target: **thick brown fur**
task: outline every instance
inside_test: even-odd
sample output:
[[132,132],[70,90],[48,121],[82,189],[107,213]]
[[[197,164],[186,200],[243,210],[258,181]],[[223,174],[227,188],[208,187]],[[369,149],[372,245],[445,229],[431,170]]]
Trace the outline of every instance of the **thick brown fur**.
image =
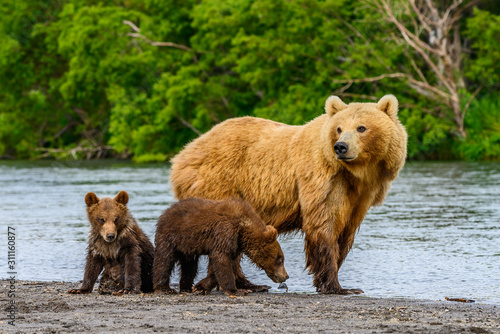
[[148,292],[153,292],[152,277],[152,269],[154,253],[154,247],[148,238],[140,228],[126,206],[129,198],[125,191],[121,191],[114,199],[108,198],[99,199],[94,193],[90,192],[85,197],[88,217],[91,227],[89,235],[88,250],[82,288],[68,291],[70,293],[90,293],[99,275],[104,268],[99,289],[100,293],[117,292],[115,293]]
[[284,256],[277,239],[277,232],[275,228],[264,223],[248,203],[238,200],[213,201],[204,199],[190,198],[175,203],[161,215],[158,221],[155,239],[155,256],[153,270],[155,293],[174,293],[170,286],[170,277],[176,263],[180,263],[180,291],[192,291],[193,282],[197,272],[199,256],[208,255],[209,260],[208,277],[196,285],[195,289],[208,294],[217,284],[226,294],[235,295],[247,293],[236,288],[235,280],[238,275],[239,261],[243,252],[275,282],[284,282],[288,277],[284,265]]
[[[279,233],[302,230],[305,236],[306,265],[314,276],[314,284],[318,292],[345,294],[359,291],[342,289],[338,279],[338,271],[353,243],[355,234],[370,206],[382,204],[391,184],[405,163],[406,156],[407,134],[397,117],[398,103],[394,96],[386,95],[377,103],[352,103],[348,105],[335,96],[328,97],[325,107],[326,113],[302,126],[291,126],[264,119],[249,117],[230,119],[217,125],[211,130],[189,144],[172,160],[171,179],[176,197],[180,199],[191,197],[218,199],[237,197],[248,201],[266,223],[275,227]],[[334,144],[342,142],[348,146],[348,150],[342,157],[335,153]]]

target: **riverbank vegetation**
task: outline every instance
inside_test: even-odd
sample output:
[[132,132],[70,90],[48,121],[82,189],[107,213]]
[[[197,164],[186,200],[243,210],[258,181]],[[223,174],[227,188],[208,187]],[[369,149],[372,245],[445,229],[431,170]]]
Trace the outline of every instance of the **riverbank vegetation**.
[[500,155],[500,11],[495,0],[392,0],[349,1],[345,0],[215,0],[193,1],[116,0],[102,1],[85,0],[13,1],[0,0],[0,156],[6,158],[43,158],[76,159],[114,157],[132,158],[136,161],[164,161],[188,142],[227,118],[251,115],[293,124],[303,124],[322,113],[324,101],[333,93],[346,101],[372,102],[389,93],[396,95],[400,102],[400,118],[409,132],[408,157],[415,160],[431,159],[500,160]]

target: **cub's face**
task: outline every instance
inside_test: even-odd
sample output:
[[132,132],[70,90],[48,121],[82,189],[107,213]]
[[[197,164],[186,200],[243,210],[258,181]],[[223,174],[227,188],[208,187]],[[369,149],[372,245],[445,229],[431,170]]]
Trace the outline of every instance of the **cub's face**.
[[128,195],[125,191],[121,191],[114,199],[108,198],[99,199],[93,192],[90,192],[86,195],[85,200],[87,207],[88,216],[91,226],[93,232],[100,235],[106,242],[114,242],[119,236],[124,227],[126,227],[128,211],[126,205],[128,201]]
[[[332,96],[327,100],[325,108],[328,115],[328,119],[323,128],[323,140],[327,142],[326,155],[335,160],[339,161],[347,166],[374,163],[384,159],[388,152],[391,141],[397,140],[401,132],[398,127],[402,127],[397,118],[397,99],[392,96],[386,96],[377,103],[352,103],[346,106],[338,97]],[[406,137],[400,139],[406,140]]]
[[276,283],[280,283],[285,281],[289,278],[284,266],[284,256],[281,248],[277,240],[277,232],[275,228],[271,226],[267,226],[260,243],[260,247],[256,247],[256,252],[249,257],[253,260],[256,265],[265,271],[268,277]]

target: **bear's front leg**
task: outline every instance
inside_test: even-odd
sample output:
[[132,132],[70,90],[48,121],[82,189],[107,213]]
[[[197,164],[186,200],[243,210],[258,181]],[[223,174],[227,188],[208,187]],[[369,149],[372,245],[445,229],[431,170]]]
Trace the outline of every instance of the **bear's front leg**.
[[269,289],[271,289],[271,286],[265,285],[257,285],[250,282],[245,276],[241,268],[241,260],[244,254],[240,254],[237,259],[233,265],[233,272],[235,276],[236,283],[237,289],[249,290],[252,292],[268,292]]
[[92,256],[90,249],[87,255],[85,268],[84,277],[82,285],[79,289],[72,289],[67,292],[73,294],[82,294],[91,293],[94,285],[98,277],[104,266],[104,260],[99,256]]
[[236,259],[231,258],[229,255],[225,254],[216,253],[209,256],[209,266],[212,266],[214,273],[220,288],[226,295],[233,296],[239,296],[248,294],[249,290],[239,289],[237,288],[234,274],[233,270]]
[[361,293],[362,291],[358,289],[343,289],[338,280],[338,273],[339,247],[337,238],[322,231],[313,231],[315,232],[306,233],[305,238],[306,260],[306,265],[314,276],[313,284],[318,292],[328,294],[346,294]]
[[[338,270],[340,269],[345,259],[353,244],[356,231],[360,224],[352,224],[345,227],[340,236],[338,240],[339,250],[339,257],[337,263]],[[350,292],[356,294],[364,293],[364,291],[360,289],[349,289]]]
[[129,293],[138,293],[141,285],[141,266],[140,249],[137,247],[133,247],[128,251],[126,252],[124,257],[125,263],[125,281],[124,288],[116,293],[118,294]]

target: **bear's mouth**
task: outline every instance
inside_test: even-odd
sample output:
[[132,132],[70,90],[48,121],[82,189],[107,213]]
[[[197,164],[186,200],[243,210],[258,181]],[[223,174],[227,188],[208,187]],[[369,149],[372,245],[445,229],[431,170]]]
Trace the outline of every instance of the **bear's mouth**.
[[348,162],[353,160],[357,158],[355,157],[338,157],[337,155],[337,159],[345,162]]

